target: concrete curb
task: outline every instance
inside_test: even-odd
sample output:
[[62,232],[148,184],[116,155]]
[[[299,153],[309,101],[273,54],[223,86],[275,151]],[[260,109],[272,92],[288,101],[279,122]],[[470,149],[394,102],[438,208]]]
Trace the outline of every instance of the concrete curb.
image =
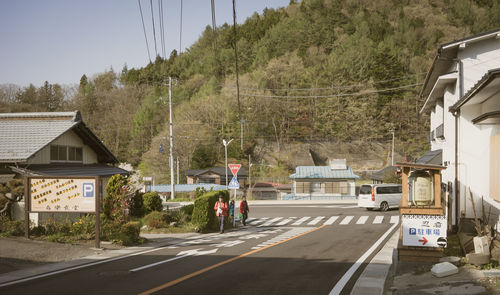
[[394,260],[397,260],[397,257],[394,257],[394,251],[397,247],[399,236],[399,226],[392,236],[379,252],[375,255],[356,282],[350,294],[353,295],[363,295],[384,294],[385,282],[389,273],[389,271]]

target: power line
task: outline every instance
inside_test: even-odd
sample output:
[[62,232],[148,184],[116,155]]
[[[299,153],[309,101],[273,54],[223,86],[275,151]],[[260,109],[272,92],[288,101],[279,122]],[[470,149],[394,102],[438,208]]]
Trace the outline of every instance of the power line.
[[[359,87],[366,86],[366,84],[352,84],[350,85],[334,85],[329,87],[319,88],[241,88],[240,86],[240,89],[247,90],[251,90],[260,91],[264,90],[275,91],[301,91],[322,90],[345,89],[349,89]],[[377,84],[389,82],[394,81],[403,80],[409,77],[412,77],[427,74],[425,73],[417,73],[419,74],[407,75],[403,76],[399,78],[397,78],[385,80],[375,81],[371,83],[373,84]],[[222,85],[228,88],[236,88],[236,86],[230,86]]]
[[164,34],[164,26],[163,7],[163,0],[158,0],[158,12],[159,16],[160,32],[160,39],[163,58],[166,59],[165,41]]
[[241,95],[250,97],[273,98],[327,98],[341,97],[354,96],[358,96],[386,92],[407,88],[424,85],[422,84],[424,83],[418,83],[414,84],[406,85],[403,86],[385,89],[369,91],[353,93],[346,93],[326,95],[300,96],[296,96],[282,95],[284,96],[276,95],[263,95],[247,93],[244,93]]
[[179,42],[179,54],[182,53],[182,29],[183,21],[182,23],[183,13],[183,0],[179,0],[181,1],[180,4],[180,25]]
[[145,39],[146,43],[147,50],[149,61],[151,62],[150,52],[149,49],[149,45],[148,43],[146,31],[144,21],[140,0],[138,0],[140,12],[141,18],[143,29]]
[[150,0],[151,13],[152,19],[152,23],[153,33],[154,41],[155,55],[155,59],[157,55],[158,57],[157,48],[156,36],[155,29],[155,24],[153,8],[152,0]]

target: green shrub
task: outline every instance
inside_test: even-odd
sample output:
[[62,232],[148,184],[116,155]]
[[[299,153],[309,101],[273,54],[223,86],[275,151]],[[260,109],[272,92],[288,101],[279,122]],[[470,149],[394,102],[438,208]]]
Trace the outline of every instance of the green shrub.
[[155,211],[162,211],[163,209],[162,201],[160,196],[159,196],[157,192],[149,192],[151,193],[146,193],[143,195],[143,199],[144,209],[146,213],[149,213]]
[[36,226],[31,229],[30,230],[30,234],[37,237],[42,236],[46,234],[46,230],[44,226],[39,225],[37,226]]
[[20,236],[24,235],[24,220],[11,221],[8,217],[4,216],[5,217],[0,218],[0,232],[2,232],[4,236]]
[[218,221],[215,214],[214,207],[218,199],[221,194],[226,203],[229,199],[229,194],[227,190],[218,191],[209,192],[200,197],[196,199],[194,203],[194,207],[192,215],[192,221],[197,228],[202,232],[206,232],[212,230],[218,230]]
[[127,207],[130,202],[130,198],[134,195],[134,191],[133,191],[128,178],[118,174],[112,176],[108,182],[106,188],[106,195],[103,201],[103,209],[102,207],[103,216],[107,219],[118,221],[121,223],[125,223],[127,220]]
[[91,214],[89,214],[81,217],[77,220],[71,225],[70,233],[81,238],[90,240],[95,238],[95,215]]
[[168,223],[170,222],[169,214],[167,212],[163,212],[153,211],[144,217],[143,222],[150,228],[161,228],[168,227]]
[[129,204],[129,215],[132,216],[136,217],[140,217],[144,216],[145,212],[144,213],[143,193],[139,191],[136,191],[132,198],[130,199]]
[[134,221],[121,225],[121,229],[120,232],[117,237],[118,242],[123,245],[132,245],[138,243],[140,240],[140,222]]
[[190,205],[186,205],[180,208],[181,213],[191,217],[193,213],[194,208],[194,204],[188,204]]
[[119,233],[121,229],[121,225],[122,225],[120,222],[107,219],[103,216],[101,219],[100,237],[102,240],[113,241],[115,240]]
[[72,221],[66,216],[66,218],[50,218],[46,220],[41,222],[40,225],[44,226],[46,231],[47,236],[48,235],[52,235],[60,233],[65,234],[70,234],[71,232]]

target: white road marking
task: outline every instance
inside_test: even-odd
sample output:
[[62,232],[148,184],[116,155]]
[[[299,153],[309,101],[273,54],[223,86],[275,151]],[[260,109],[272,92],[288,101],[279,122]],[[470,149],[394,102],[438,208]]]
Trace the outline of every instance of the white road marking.
[[246,221],[247,224],[250,223],[256,219],[257,218],[248,218]]
[[317,217],[308,223],[308,225],[315,225],[319,222],[324,218],[326,217],[323,216],[319,216]]
[[193,250],[182,251],[177,254],[176,257],[154,263],[140,267],[136,268],[130,270],[130,272],[136,272],[145,269],[150,268],[155,266],[173,261],[182,258],[190,256],[197,256],[215,253],[219,249],[215,249],[204,251],[199,251],[202,249],[191,249]]
[[225,241],[221,243],[217,244],[212,244],[211,246],[219,248],[220,247],[232,247],[239,244],[244,243],[244,241],[240,240],[235,240],[233,241]]
[[254,221],[252,221],[252,225],[255,225],[263,222],[269,219],[269,217],[261,217],[263,218],[259,218]]
[[340,216],[333,216],[329,218],[324,224],[326,225],[330,225],[334,223],[339,217]]
[[292,218],[289,218],[285,219],[277,224],[277,226],[281,226],[285,225],[293,220]]
[[384,216],[376,216],[373,222],[373,224],[381,224],[384,218]]
[[260,226],[260,227],[269,226],[278,221],[284,218],[282,217],[278,217],[271,219],[261,225]]
[[351,278],[357,270],[362,264],[378,247],[385,239],[398,225],[398,223],[394,223],[370,248],[367,252],[360,257],[350,268],[338,282],[330,292],[329,295],[336,295],[340,293]]
[[395,224],[399,223],[399,216],[397,215],[395,216],[391,216],[390,222],[391,224]]
[[259,249],[266,246],[280,242],[298,235],[311,230],[311,228],[309,227],[299,227],[297,228],[293,228],[288,231],[269,240],[259,244],[257,246],[250,248],[254,250]]
[[354,217],[355,216],[346,216],[340,223],[340,225],[345,225],[349,224]]
[[303,217],[299,219],[295,222],[293,223],[291,224],[293,225],[299,225],[301,224],[310,218],[312,217]]
[[362,216],[357,220],[356,224],[365,224],[368,218],[368,216]]

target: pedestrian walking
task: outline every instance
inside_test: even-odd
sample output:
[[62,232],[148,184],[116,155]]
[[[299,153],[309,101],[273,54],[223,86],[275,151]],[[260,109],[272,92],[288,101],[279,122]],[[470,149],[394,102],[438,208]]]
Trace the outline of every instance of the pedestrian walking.
[[243,196],[242,200],[240,203],[239,209],[240,213],[242,216],[242,224],[245,225],[246,225],[246,220],[248,217],[248,212],[250,211],[248,205],[247,201],[245,196]]
[[216,210],[216,215],[218,218],[220,226],[220,233],[224,233],[224,220],[225,218],[228,214],[228,206],[221,195],[220,197],[219,195],[219,201],[216,202],[214,208],[215,212]]
[[229,204],[229,216],[232,218],[229,220],[234,220],[234,210],[235,204],[234,200],[231,200]]

